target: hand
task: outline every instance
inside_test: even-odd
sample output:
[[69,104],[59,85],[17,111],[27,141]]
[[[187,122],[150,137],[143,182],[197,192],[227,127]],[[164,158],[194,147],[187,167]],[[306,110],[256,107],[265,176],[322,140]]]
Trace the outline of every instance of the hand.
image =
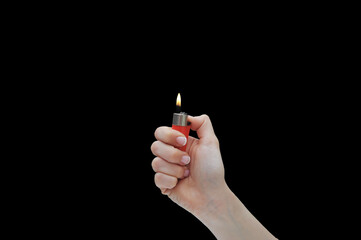
[[211,121],[207,115],[203,115],[198,117],[187,117],[191,124],[191,129],[197,132],[199,139],[189,136],[186,152],[181,151],[177,148],[185,145],[185,138],[183,134],[168,127],[159,127],[155,132],[156,141],[152,144],[151,149],[153,154],[157,156],[152,162],[152,166],[155,172],[155,185],[160,188],[163,194],[167,195],[176,203],[196,216],[200,214],[208,204],[217,196],[228,189],[224,179],[224,169],[220,152],[218,140],[214,133]]
[[197,132],[198,138],[189,137],[186,152],[181,151],[177,148],[185,145],[186,139],[183,134],[168,127],[160,127],[156,129],[155,136],[157,140],[152,144],[151,149],[156,158],[152,161],[152,166],[155,172],[155,185],[160,188],[162,193],[166,195],[175,202],[198,218],[219,240],[258,239],[277,239],[268,232],[246,208],[227,186],[224,177],[224,169],[220,152],[218,140],[214,133],[212,125],[208,116],[203,115],[198,117],[187,117],[191,124],[191,129]]

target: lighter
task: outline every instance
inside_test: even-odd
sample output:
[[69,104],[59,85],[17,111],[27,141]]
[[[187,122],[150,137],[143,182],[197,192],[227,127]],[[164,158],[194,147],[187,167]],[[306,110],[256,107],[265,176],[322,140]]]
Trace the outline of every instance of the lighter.
[[[190,129],[190,123],[187,119],[188,117],[187,113],[183,112],[181,112],[181,100],[180,93],[178,93],[176,104],[176,106],[177,112],[173,114],[172,130],[173,129],[174,129],[184,134],[187,139],[187,143],[188,142],[188,138]],[[187,144],[186,145],[180,148],[179,149],[183,151],[186,151],[186,148]]]

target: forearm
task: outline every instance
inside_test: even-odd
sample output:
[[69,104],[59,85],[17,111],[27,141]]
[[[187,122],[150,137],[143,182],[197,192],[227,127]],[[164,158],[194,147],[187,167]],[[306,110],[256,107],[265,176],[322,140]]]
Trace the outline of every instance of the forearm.
[[228,187],[223,191],[225,192],[219,194],[219,196],[214,198],[208,203],[206,208],[196,216],[204,225],[208,227],[211,232],[215,235],[218,240],[246,240],[250,239],[254,240],[259,239],[269,240],[276,239],[264,226],[254,217]]

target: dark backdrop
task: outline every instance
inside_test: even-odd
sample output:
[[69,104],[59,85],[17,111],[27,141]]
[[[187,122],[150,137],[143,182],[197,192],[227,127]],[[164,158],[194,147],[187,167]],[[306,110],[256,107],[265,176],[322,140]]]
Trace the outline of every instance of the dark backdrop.
[[114,81],[110,83],[97,82],[73,85],[76,93],[66,100],[66,109],[52,117],[56,123],[56,146],[50,147],[49,151],[56,151],[55,157],[51,161],[52,171],[48,172],[50,178],[56,181],[47,188],[52,192],[48,216],[52,219],[56,215],[56,224],[52,226],[63,234],[75,230],[76,235],[113,235],[121,237],[125,234],[132,234],[167,239],[174,234],[173,239],[183,238],[194,239],[213,239],[211,233],[197,219],[162,195],[154,183],[151,162],[154,157],[151,153],[150,146],[154,140],[154,130],[159,126],[171,126],[177,92],[182,93],[182,110],[194,116],[205,114],[209,115],[219,140],[225,168],[227,183],[239,198],[258,220],[278,238],[286,236],[285,225],[289,231],[293,226],[289,219],[302,212],[296,204],[302,196],[302,192],[299,188],[300,180],[298,175],[303,166],[297,167],[303,161],[305,145],[302,140],[307,131],[307,125],[299,123],[307,121],[302,115],[304,99],[298,85],[274,81],[255,81],[250,75],[244,76],[239,75],[230,81],[207,74],[202,78],[193,78],[173,77],[160,82],[155,78],[145,81],[139,80],[132,84],[127,81]]
[[[312,81],[318,77],[311,72],[316,66],[307,52],[307,43],[299,44],[290,31],[286,40],[274,29],[261,24],[265,29],[257,36],[259,29],[245,24],[240,37],[232,27],[219,27],[220,34],[215,37],[213,27],[182,35],[176,31],[170,31],[166,38],[162,38],[162,27],[158,32],[144,22],[136,28],[125,25],[126,32],[117,32],[103,25],[97,30],[101,33],[97,39],[92,28],[65,34],[60,40],[50,34],[44,50],[35,66],[24,70],[29,76],[43,81],[32,81],[18,85],[26,91],[29,86],[37,90],[30,92],[32,102],[24,101],[20,104],[30,111],[22,119],[27,119],[25,129],[29,132],[29,142],[34,143],[35,173],[37,184],[30,184],[30,195],[37,207],[30,207],[29,222],[34,221],[31,215],[41,218],[31,230],[37,232],[47,229],[50,235],[114,237],[135,239],[145,237],[163,239],[213,239],[212,235],[199,221],[161,194],[154,184],[151,166],[152,156],[150,146],[154,140],[153,131],[159,126],[170,126],[178,92],[182,93],[182,109],[193,116],[208,114],[219,139],[228,185],[258,220],[278,238],[287,238],[304,227],[293,223],[301,216],[307,215],[302,203],[310,201],[310,195],[304,181],[311,175],[314,156],[309,153],[318,146],[319,131],[314,131],[320,124],[316,117],[323,109],[323,99],[317,99],[317,94],[325,90],[325,86]],[[30,136],[38,136],[40,140],[35,142]],[[29,165],[34,166],[34,162],[29,160]]]

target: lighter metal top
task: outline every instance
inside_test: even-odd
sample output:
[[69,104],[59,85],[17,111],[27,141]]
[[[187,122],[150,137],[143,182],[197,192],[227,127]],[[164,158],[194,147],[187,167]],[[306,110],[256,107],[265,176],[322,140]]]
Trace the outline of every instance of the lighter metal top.
[[187,113],[183,112],[179,113],[174,113],[173,116],[173,123],[171,124],[175,125],[182,126],[187,126],[187,117],[188,117]]

